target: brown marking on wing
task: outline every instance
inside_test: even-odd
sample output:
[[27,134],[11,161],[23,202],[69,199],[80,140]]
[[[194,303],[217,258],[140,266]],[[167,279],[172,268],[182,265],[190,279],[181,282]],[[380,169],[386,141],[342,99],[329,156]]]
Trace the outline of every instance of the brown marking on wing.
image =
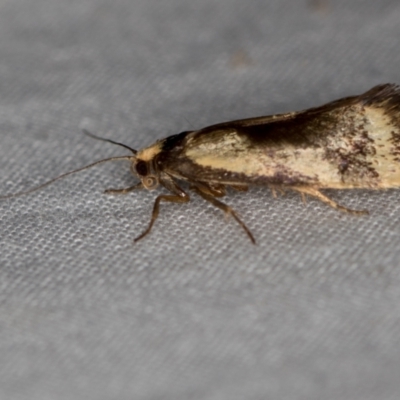
[[400,133],[395,131],[392,131],[390,140],[392,144],[392,147],[390,152],[393,157],[393,160],[399,162],[400,160]]
[[373,88],[361,96],[363,100],[364,105],[381,110],[384,116],[388,117],[387,128],[391,132],[391,136],[389,140],[392,144],[392,146],[389,152],[393,157],[393,161],[400,161],[400,86],[392,84],[388,84],[384,85],[380,85]]
[[344,111],[342,115],[338,115],[339,122],[337,128],[336,135],[327,138],[327,143],[325,149],[325,155],[326,159],[336,164],[340,176],[343,183],[348,182],[352,182],[356,185],[358,181],[368,181],[370,186],[378,184],[379,174],[373,165],[372,159],[377,152],[374,139],[369,134],[369,119],[363,106],[353,106]]

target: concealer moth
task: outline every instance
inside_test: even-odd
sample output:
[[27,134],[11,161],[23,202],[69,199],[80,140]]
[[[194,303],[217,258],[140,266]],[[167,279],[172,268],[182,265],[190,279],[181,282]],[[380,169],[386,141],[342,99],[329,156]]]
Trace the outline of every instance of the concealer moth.
[[[337,100],[321,106],[301,111],[225,122],[194,131],[186,131],[157,141],[153,144],[138,151],[124,144],[99,137],[85,131],[91,137],[124,147],[130,151],[132,155],[107,158],[59,176],[32,189],[0,197],[6,199],[31,193],[69,175],[108,161],[119,160],[129,160],[132,173],[140,180],[135,185],[122,189],[107,189],[106,193],[125,194],[137,189],[153,190],[160,185],[170,193],[156,196],[149,225],[134,241],[140,240],[150,232],[158,216],[161,202],[185,203],[190,200],[189,191],[193,191],[207,201],[235,219],[247,234],[251,241],[255,243],[253,235],[234,210],[218,199],[224,196],[229,188],[246,192],[250,186],[267,186],[274,192],[289,189],[299,192],[303,198],[307,195],[314,197],[334,208],[352,214],[368,214],[367,210],[352,210],[337,203],[322,193],[322,189],[384,189],[400,187],[400,87],[393,84],[382,84],[374,87],[363,94]],[[188,183],[184,190],[181,186],[181,182]]]

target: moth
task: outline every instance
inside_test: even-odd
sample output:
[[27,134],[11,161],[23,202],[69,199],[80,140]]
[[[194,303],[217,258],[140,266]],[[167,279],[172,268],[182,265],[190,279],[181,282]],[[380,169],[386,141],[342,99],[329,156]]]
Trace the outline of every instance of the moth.
[[[59,176],[33,189],[0,197],[5,199],[30,193],[69,175],[108,161],[119,160],[129,160],[131,172],[140,180],[135,185],[121,189],[107,189],[106,193],[125,194],[138,189],[152,190],[161,185],[170,193],[156,196],[149,225],[134,241],[140,240],[150,232],[158,216],[161,202],[186,203],[190,200],[189,189],[235,219],[244,230],[254,244],[255,240],[251,232],[233,209],[220,200],[229,189],[244,191],[253,186],[267,186],[274,192],[289,189],[299,192],[303,198],[307,195],[314,197],[334,208],[352,214],[367,214],[367,210],[354,210],[344,207],[322,193],[323,189],[384,189],[400,187],[400,85],[384,84],[375,87],[361,95],[343,98],[318,107],[302,111],[224,122],[193,131],[186,131],[157,141],[153,144],[140,150],[136,150],[124,144],[96,136],[86,131],[88,136],[127,148],[133,155],[107,158]],[[181,182],[187,183],[183,189]]]

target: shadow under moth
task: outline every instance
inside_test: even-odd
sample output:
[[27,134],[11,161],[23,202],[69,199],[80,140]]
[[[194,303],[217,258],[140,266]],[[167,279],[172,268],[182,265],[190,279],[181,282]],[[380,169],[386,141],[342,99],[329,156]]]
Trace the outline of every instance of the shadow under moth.
[[134,240],[139,241],[150,232],[158,216],[161,202],[185,203],[190,201],[188,190],[181,187],[180,182],[186,182],[188,188],[236,220],[255,244],[253,235],[234,210],[220,200],[229,188],[246,192],[250,186],[268,186],[274,193],[288,189],[299,192],[304,199],[308,194],[339,210],[353,214],[367,214],[367,210],[352,210],[337,203],[322,193],[322,189],[384,189],[400,187],[400,85],[384,84],[375,87],[361,95],[343,98],[321,106],[302,111],[224,122],[195,131],[187,131],[159,140],[144,149],[136,150],[124,144],[99,137],[85,131],[91,137],[121,146],[131,151],[132,155],[107,158],[59,176],[32,189],[0,197],[6,199],[30,193],[71,174],[108,161],[117,160],[128,160],[133,174],[139,179],[139,183],[125,189],[107,189],[106,193],[125,194],[137,189],[153,190],[161,184],[169,193],[156,196],[150,222],[147,229]]

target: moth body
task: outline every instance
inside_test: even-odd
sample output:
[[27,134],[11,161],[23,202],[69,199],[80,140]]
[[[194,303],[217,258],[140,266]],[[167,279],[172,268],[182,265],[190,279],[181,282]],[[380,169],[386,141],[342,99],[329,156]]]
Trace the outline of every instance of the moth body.
[[[392,84],[378,85],[362,95],[344,98],[319,107],[297,112],[231,121],[214,125],[195,131],[188,131],[162,139],[148,147],[137,151],[123,144],[89,135],[128,148],[134,155],[111,158],[130,160],[132,173],[139,178],[140,183],[125,189],[109,189],[107,193],[126,193],[139,188],[154,190],[159,184],[170,192],[156,197],[149,227],[135,241],[149,233],[159,213],[159,206],[162,201],[184,203],[190,200],[188,190],[181,187],[180,181],[188,182],[188,188],[236,219],[254,243],[255,241],[250,231],[231,208],[218,199],[225,195],[228,188],[244,191],[250,186],[266,186],[272,189],[291,189],[315,197],[337,209],[355,214],[363,214],[367,211],[351,210],[338,204],[324,195],[321,189],[384,189],[400,187],[400,87]],[[30,193],[34,189],[2,198]],[[41,188],[60,178],[56,178],[40,186]],[[108,159],[87,166],[93,166]]]

